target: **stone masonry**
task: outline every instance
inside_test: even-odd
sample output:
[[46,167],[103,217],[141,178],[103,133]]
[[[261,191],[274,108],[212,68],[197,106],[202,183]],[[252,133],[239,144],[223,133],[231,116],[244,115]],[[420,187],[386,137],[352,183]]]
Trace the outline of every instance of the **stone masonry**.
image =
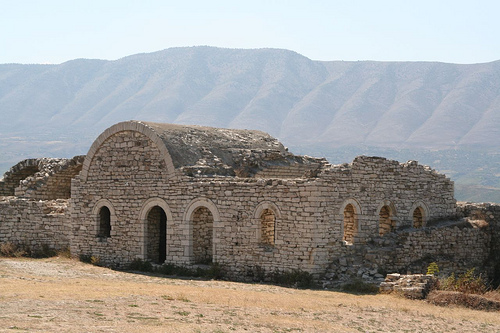
[[438,260],[451,270],[467,266],[488,267],[490,273],[495,274],[495,259],[492,255],[492,228],[478,225],[466,219],[466,210],[457,210],[452,180],[414,161],[401,163],[378,157],[359,156],[351,164],[331,165],[324,159],[292,155],[280,142],[263,132],[128,121],[111,126],[97,138],[86,156],[67,160],[26,160],[13,167],[0,183],[0,231],[0,241],[58,248],[70,247],[72,254],[99,256],[101,263],[121,268],[137,258],[160,264],[164,262],[187,266],[215,262],[225,268],[229,277],[240,280],[253,280],[257,273],[299,269],[309,272],[326,283],[355,276],[368,279],[382,279],[382,272],[419,273],[429,262]]

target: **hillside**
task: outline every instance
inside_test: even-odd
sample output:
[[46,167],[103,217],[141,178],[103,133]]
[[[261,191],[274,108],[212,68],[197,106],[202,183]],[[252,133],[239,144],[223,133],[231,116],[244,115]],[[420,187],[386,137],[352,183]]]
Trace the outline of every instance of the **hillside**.
[[73,260],[61,258],[37,259],[14,259],[0,258],[0,275],[2,283],[2,295],[0,323],[3,332],[17,331],[34,332],[79,332],[83,331],[100,332],[401,332],[403,327],[408,332],[498,332],[500,328],[500,317],[497,313],[453,307],[438,307],[423,301],[410,300],[394,295],[348,293],[328,290],[301,290],[262,284],[247,284],[224,281],[191,279],[128,273],[90,265]]
[[[424,62],[375,62],[313,61],[291,51],[274,49],[241,50],[204,47],[168,49],[154,53],[134,55],[113,61],[79,59],[56,65],[30,65],[8,64],[0,65],[0,111],[3,120],[0,124],[0,172],[24,158],[43,156],[65,157],[86,153],[92,142],[105,128],[117,122],[130,119],[263,130],[278,138],[295,152],[328,156],[333,163],[347,162],[355,155],[386,152],[386,156],[404,160],[413,155],[452,176],[459,186],[483,186],[492,189],[494,195],[480,200],[500,202],[500,157],[497,153],[500,140],[500,61],[482,64],[464,65]],[[459,171],[461,154],[480,154],[469,170]],[[435,158],[436,152],[442,152],[447,156],[454,151],[458,156],[454,162],[447,158]],[[340,155],[347,160],[336,160]]]

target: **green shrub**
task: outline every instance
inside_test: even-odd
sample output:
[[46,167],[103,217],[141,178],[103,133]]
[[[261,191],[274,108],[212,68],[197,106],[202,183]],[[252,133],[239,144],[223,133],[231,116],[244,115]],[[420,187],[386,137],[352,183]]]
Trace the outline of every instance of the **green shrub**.
[[128,269],[136,271],[149,272],[153,272],[165,275],[171,275],[187,277],[200,277],[214,279],[222,279],[224,276],[224,271],[221,265],[217,263],[211,263],[209,267],[206,269],[200,267],[194,268],[189,268],[184,266],[168,263],[162,264],[164,265],[154,267],[149,261],[144,261],[140,259],[136,259],[129,264]]
[[48,258],[53,257],[57,255],[57,251],[46,244],[42,244],[42,246],[38,247],[34,250],[28,251],[29,252],[29,256],[33,258]]
[[427,301],[433,304],[442,306],[457,305],[477,310],[496,311],[500,311],[500,301],[482,295],[470,294],[460,292],[452,291],[439,291],[435,290],[430,293],[427,298]]
[[147,272],[151,272],[155,269],[153,269],[153,265],[148,261],[144,261],[140,259],[135,259],[129,264],[128,269],[135,271]]
[[475,274],[475,269],[473,268],[455,278],[454,272],[448,277],[440,280],[440,290],[455,291],[470,294],[483,294],[489,290],[488,284],[482,277],[479,273],[479,275]]
[[82,262],[90,264],[97,266],[100,266],[101,264],[101,260],[99,256],[95,256],[90,254],[80,254],[79,256],[79,260]]
[[225,274],[223,268],[220,264],[216,263],[212,263],[209,268],[210,269],[206,270],[205,277],[212,279],[219,280],[223,278],[224,278]]
[[276,270],[276,271],[270,274],[270,278],[271,282],[279,285],[287,287],[300,288],[309,288],[314,287],[314,279],[313,275],[308,272],[297,269],[289,271],[280,271]]
[[379,289],[377,285],[365,282],[360,278],[355,278],[350,281],[342,286],[342,290],[346,291],[347,292],[365,294],[373,294],[378,293]]
[[439,268],[436,262],[432,262],[428,265],[427,270],[427,275],[435,275],[439,273]]

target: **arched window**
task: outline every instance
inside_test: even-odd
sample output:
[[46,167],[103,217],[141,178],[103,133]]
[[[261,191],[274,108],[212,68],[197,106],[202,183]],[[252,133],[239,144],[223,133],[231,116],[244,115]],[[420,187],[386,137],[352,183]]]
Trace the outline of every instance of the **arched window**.
[[384,205],[380,210],[379,217],[379,235],[382,236],[387,233],[392,232],[395,228],[395,221],[393,218],[393,214],[392,210],[388,205]]
[[358,220],[356,210],[352,204],[347,204],[344,209],[343,215],[344,217],[343,221],[344,223],[344,231],[343,240],[348,244],[352,244],[354,240],[354,236],[357,234],[358,228]]
[[264,209],[260,217],[261,235],[261,243],[267,245],[275,245],[275,222],[276,220],[274,212],[270,209]]
[[272,251],[272,250],[278,242],[279,238],[278,231],[279,222],[281,218],[281,214],[279,208],[273,203],[269,201],[263,201],[258,204],[255,209],[253,216],[254,225],[256,229],[257,243],[263,246],[266,251]]
[[97,236],[101,238],[107,238],[111,236],[111,214],[110,209],[106,206],[102,206],[99,211],[99,227],[98,234]]
[[413,227],[416,228],[422,228],[424,225],[424,212],[422,208],[423,207],[416,207],[414,211],[413,212]]

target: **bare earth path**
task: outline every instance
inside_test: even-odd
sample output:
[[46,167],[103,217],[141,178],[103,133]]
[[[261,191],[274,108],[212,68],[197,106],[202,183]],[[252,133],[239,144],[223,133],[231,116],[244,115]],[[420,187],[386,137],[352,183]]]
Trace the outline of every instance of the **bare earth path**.
[[483,312],[457,308],[440,308],[421,301],[412,301],[389,295],[356,295],[327,291],[298,290],[265,285],[258,285],[216,281],[202,281],[173,279],[114,271],[62,258],[40,259],[10,259],[0,258],[0,332],[236,332],[500,332],[500,312]]

